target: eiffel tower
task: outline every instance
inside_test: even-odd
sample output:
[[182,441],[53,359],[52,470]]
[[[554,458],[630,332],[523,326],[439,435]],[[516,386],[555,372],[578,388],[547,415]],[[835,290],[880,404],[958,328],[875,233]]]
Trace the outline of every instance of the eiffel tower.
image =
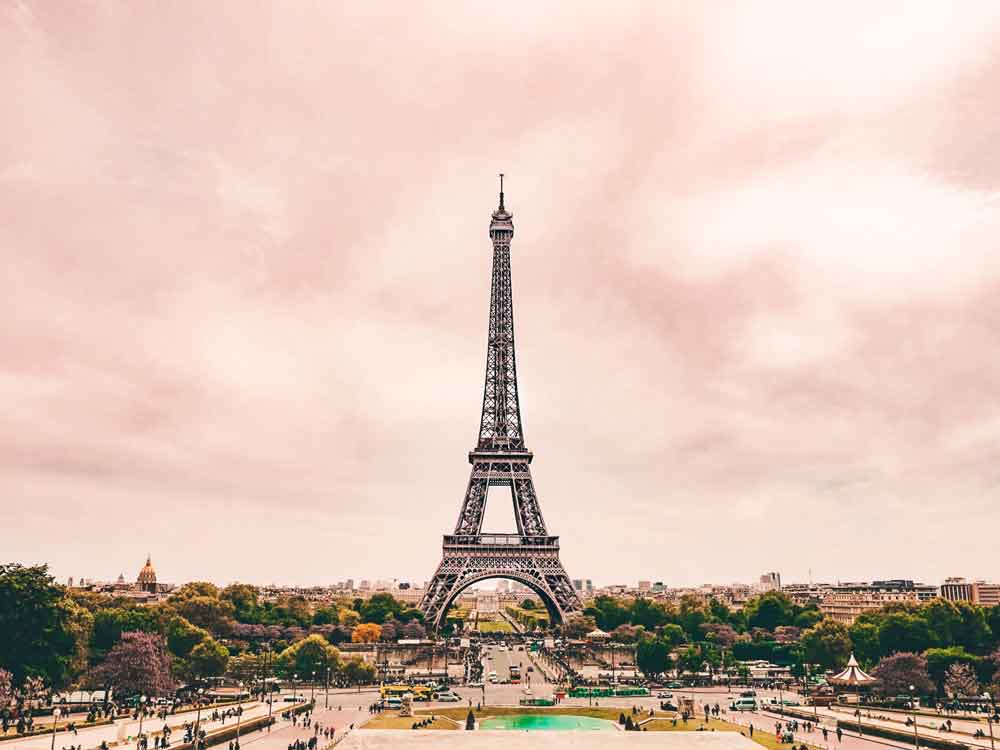
[[[510,244],[513,234],[512,214],[504,207],[503,174],[500,175],[499,208],[493,212],[489,232],[493,247],[493,262],[486,372],[480,429],[476,448],[467,456],[473,467],[454,533],[443,537],[443,558],[420,603],[427,623],[436,629],[442,625],[448,608],[461,591],[480,580],[504,577],[525,584],[541,598],[554,622],[561,622],[566,614],[582,607],[559,558],[559,537],[548,535],[529,469],[533,454],[525,448],[516,375],[510,261]],[[486,533],[482,528],[489,487],[511,487],[517,533]]]

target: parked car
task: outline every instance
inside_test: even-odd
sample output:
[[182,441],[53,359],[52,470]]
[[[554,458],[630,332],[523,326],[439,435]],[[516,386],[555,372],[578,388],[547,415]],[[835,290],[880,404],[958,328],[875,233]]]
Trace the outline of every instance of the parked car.
[[664,691],[661,691],[656,693],[657,698],[665,699],[669,699],[673,697],[673,693]]

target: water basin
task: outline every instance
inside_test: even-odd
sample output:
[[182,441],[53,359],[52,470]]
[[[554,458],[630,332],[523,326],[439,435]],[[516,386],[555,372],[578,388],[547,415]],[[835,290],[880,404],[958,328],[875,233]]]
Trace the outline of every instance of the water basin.
[[479,727],[483,730],[546,730],[569,731],[615,731],[614,725],[611,721],[589,717],[557,714],[546,715],[522,714],[487,718],[480,722]]

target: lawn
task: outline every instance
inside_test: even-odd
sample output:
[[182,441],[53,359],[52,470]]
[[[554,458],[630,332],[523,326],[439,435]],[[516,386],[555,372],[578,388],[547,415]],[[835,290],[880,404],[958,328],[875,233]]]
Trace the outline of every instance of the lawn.
[[500,621],[490,621],[478,623],[478,630],[483,633],[510,633],[514,632],[512,626],[506,621],[498,620]]
[[[423,720],[426,716],[406,717],[401,717],[395,712],[386,712],[374,717],[361,727],[365,729],[411,729],[414,723]],[[429,725],[420,729],[445,730],[455,730],[460,727],[453,722],[439,716],[440,712],[434,712],[436,719]]]
[[[655,719],[642,726],[648,731],[699,731],[699,727],[704,731],[734,731],[748,735],[748,728],[716,719],[712,719],[707,723],[702,719],[697,720],[691,719],[686,724],[678,719],[675,727],[670,719]],[[752,739],[758,744],[770,750],[790,750],[794,745],[779,743],[776,739],[774,732],[762,731],[757,728]],[[797,738],[794,747],[806,744],[802,740]]]

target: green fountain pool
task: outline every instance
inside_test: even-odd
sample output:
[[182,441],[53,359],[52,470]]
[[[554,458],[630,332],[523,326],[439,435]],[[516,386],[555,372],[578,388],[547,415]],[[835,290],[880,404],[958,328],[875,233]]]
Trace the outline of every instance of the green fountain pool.
[[614,725],[610,721],[591,717],[567,715],[545,715],[523,714],[488,718],[481,721],[479,727],[483,730],[551,730],[574,731],[614,731]]

